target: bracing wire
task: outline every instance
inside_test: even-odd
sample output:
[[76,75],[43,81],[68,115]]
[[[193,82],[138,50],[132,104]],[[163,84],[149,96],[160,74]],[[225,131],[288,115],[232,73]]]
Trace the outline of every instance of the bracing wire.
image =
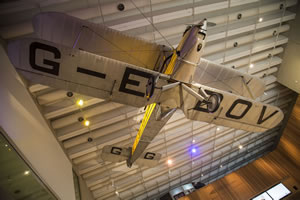
[[133,1],[134,0],[130,0],[131,2],[134,6],[140,13],[151,25],[159,34],[166,42],[170,47],[171,48],[174,50],[173,46],[170,44],[170,43],[163,35],[156,27],[151,21],[152,20],[149,20],[145,14],[141,11]]

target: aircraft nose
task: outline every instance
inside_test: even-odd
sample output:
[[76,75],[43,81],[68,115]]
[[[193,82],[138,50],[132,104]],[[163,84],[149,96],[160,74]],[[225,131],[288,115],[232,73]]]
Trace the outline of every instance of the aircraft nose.
[[207,24],[207,19],[205,18],[199,22],[198,25],[202,26],[206,24]]
[[200,30],[200,32],[204,33],[205,34],[206,34],[207,26],[207,20],[205,17],[203,20],[198,23]]
[[199,22],[199,24],[201,28],[201,29],[205,29],[206,31],[207,24],[207,20],[205,17],[203,20]]

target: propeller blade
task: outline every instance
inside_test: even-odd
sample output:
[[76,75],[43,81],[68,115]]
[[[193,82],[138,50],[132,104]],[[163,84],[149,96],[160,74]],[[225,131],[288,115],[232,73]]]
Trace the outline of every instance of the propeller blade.
[[[212,22],[207,22],[207,26],[210,27],[216,26],[216,23]],[[184,25],[191,26],[197,26],[198,25],[199,27],[199,24],[186,24]]]
[[207,22],[207,26],[211,27],[216,26],[216,23],[212,22]]

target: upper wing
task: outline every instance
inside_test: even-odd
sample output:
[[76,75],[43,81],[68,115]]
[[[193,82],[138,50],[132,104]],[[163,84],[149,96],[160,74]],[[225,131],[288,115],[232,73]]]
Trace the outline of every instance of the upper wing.
[[229,92],[246,97],[250,98],[255,99],[263,94],[265,86],[264,82],[257,77],[246,74],[233,69],[227,68],[226,67],[208,60],[201,58],[200,63],[197,67],[195,73],[194,78],[194,82]]
[[[12,63],[17,70],[21,74],[30,81],[69,91],[77,92],[86,95],[106,99],[136,107],[141,107],[155,102],[161,91],[155,89],[152,97],[148,102],[145,97],[146,85],[150,77],[164,76],[168,80],[168,76],[159,73],[148,69],[137,67],[133,65],[83,51],[56,44],[46,41],[34,39],[22,39],[8,44],[8,55]],[[168,82],[159,78],[156,86],[160,87]]]
[[163,60],[163,57],[167,55],[170,48],[143,40],[139,38],[133,37],[112,29],[100,24],[96,24],[61,13],[51,12],[47,12],[45,13],[41,13],[35,16],[33,20],[33,25],[35,32],[39,38],[69,47],[79,49],[99,55],[128,63],[153,70],[160,65]]

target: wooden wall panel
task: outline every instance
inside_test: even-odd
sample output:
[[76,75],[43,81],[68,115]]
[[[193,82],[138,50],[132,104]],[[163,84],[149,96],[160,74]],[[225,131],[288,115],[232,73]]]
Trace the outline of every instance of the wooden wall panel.
[[[276,184],[282,182],[294,193],[286,198],[287,199],[300,200],[300,97],[298,97],[290,118],[284,131],[276,150],[230,174],[196,191],[185,197],[181,198],[181,200],[208,200],[210,199],[217,200],[235,199],[240,200],[249,199],[266,190]],[[299,190],[293,189],[295,185]]]

